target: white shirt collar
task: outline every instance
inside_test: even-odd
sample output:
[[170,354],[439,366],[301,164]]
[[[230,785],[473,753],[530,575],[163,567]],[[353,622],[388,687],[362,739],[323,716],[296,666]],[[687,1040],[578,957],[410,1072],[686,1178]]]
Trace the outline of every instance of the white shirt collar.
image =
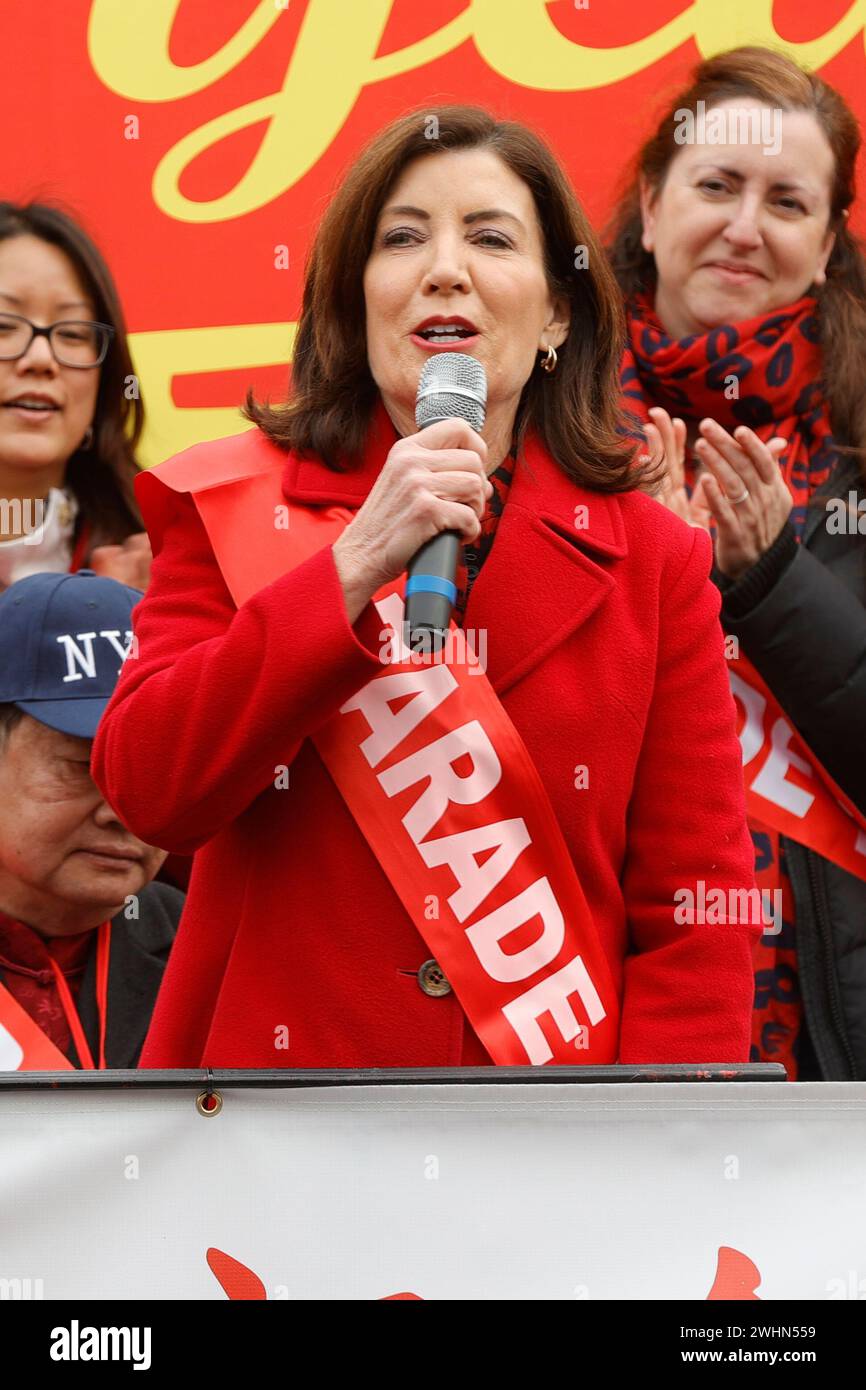
[[44,572],[68,573],[72,558],[75,521],[80,507],[72,491],[50,488],[42,524],[23,537],[12,540],[0,541],[0,587],[7,587],[18,580],[33,574]]

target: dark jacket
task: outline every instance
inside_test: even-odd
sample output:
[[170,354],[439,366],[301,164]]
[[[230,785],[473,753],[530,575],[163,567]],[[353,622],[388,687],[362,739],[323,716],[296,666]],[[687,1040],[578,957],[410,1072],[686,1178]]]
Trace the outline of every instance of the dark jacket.
[[[184,894],[167,884],[153,880],[139,892],[139,918],[127,919],[122,911],[113,918],[109,961],[108,1004],[106,1035],[106,1063],[109,1068],[136,1068],[184,903]],[[79,1016],[93,1056],[98,1057],[99,1035],[95,988],[96,966],[96,935],[94,931],[94,938],[77,1002]],[[73,1043],[67,1056],[76,1066],[80,1065]]]
[[[722,620],[725,631],[739,638],[740,645],[816,757],[841,789],[861,811],[866,810],[866,535],[856,533],[857,517],[848,519],[848,534],[830,534],[825,500],[856,492],[864,513],[860,523],[866,531],[866,488],[859,479],[856,461],[843,458],[839,471],[817,495],[808,511],[801,544],[797,544],[790,523],[757,565],[733,585],[713,571],[723,595]],[[806,1030],[801,1045],[800,1080],[866,1080],[866,882],[784,836],[783,843],[795,901],[795,937]]]

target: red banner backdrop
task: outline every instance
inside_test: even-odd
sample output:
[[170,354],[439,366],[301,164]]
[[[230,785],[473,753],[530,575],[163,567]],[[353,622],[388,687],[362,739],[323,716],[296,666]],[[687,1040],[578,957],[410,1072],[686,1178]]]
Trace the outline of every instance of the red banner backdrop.
[[366,138],[409,108],[451,100],[473,101],[537,127],[556,148],[593,220],[602,221],[624,167],[658,110],[698,58],[745,41],[769,44],[822,71],[861,113],[866,102],[864,51],[865,0],[426,0],[127,0],[0,0],[2,197],[59,201],[81,219],[106,254],[121,291],[150,422],[141,461],[150,464],[189,444],[244,428],[236,407],[250,383],[277,396],[285,391],[306,250],[313,229],[335,183]]

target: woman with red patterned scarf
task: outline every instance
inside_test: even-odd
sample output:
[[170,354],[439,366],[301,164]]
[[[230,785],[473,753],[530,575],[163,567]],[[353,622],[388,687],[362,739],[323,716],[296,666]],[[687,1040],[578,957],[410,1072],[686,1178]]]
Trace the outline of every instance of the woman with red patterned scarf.
[[[863,1079],[866,1075],[866,841],[859,815],[866,811],[866,502],[866,402],[861,379],[866,353],[866,264],[847,224],[860,139],[856,120],[838,92],[779,53],[743,47],[701,63],[690,86],[670,101],[613,213],[609,241],[612,264],[627,302],[628,340],[621,376],[625,402],[652,455],[664,455],[666,475],[658,498],[690,524],[712,529],[722,619],[731,657],[744,657],[752,674],[751,693],[732,674],[732,685],[754,712],[765,702],[781,716],[772,728],[803,741],[786,759],[775,741],[776,800],[749,801],[758,886],[775,894],[782,916],[756,945],[752,1059],[785,1063],[790,1079]],[[827,827],[842,801],[848,812],[849,843],[841,855]],[[828,806],[817,832],[810,788],[820,783]],[[741,732],[748,789],[754,744]],[[792,811],[804,828],[790,835]]]

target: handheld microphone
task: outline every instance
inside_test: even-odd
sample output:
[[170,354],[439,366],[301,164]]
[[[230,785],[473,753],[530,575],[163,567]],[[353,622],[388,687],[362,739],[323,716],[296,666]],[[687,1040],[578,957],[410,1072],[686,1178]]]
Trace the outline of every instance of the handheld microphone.
[[[405,619],[410,649],[439,651],[446,639],[457,592],[455,581],[461,534],[455,531],[442,531],[417,550],[407,570]],[[462,418],[479,433],[485,422],[487,394],[486,374],[482,363],[467,354],[448,352],[434,355],[427,360],[421,374],[416,401],[415,419],[419,430],[445,418]]]

